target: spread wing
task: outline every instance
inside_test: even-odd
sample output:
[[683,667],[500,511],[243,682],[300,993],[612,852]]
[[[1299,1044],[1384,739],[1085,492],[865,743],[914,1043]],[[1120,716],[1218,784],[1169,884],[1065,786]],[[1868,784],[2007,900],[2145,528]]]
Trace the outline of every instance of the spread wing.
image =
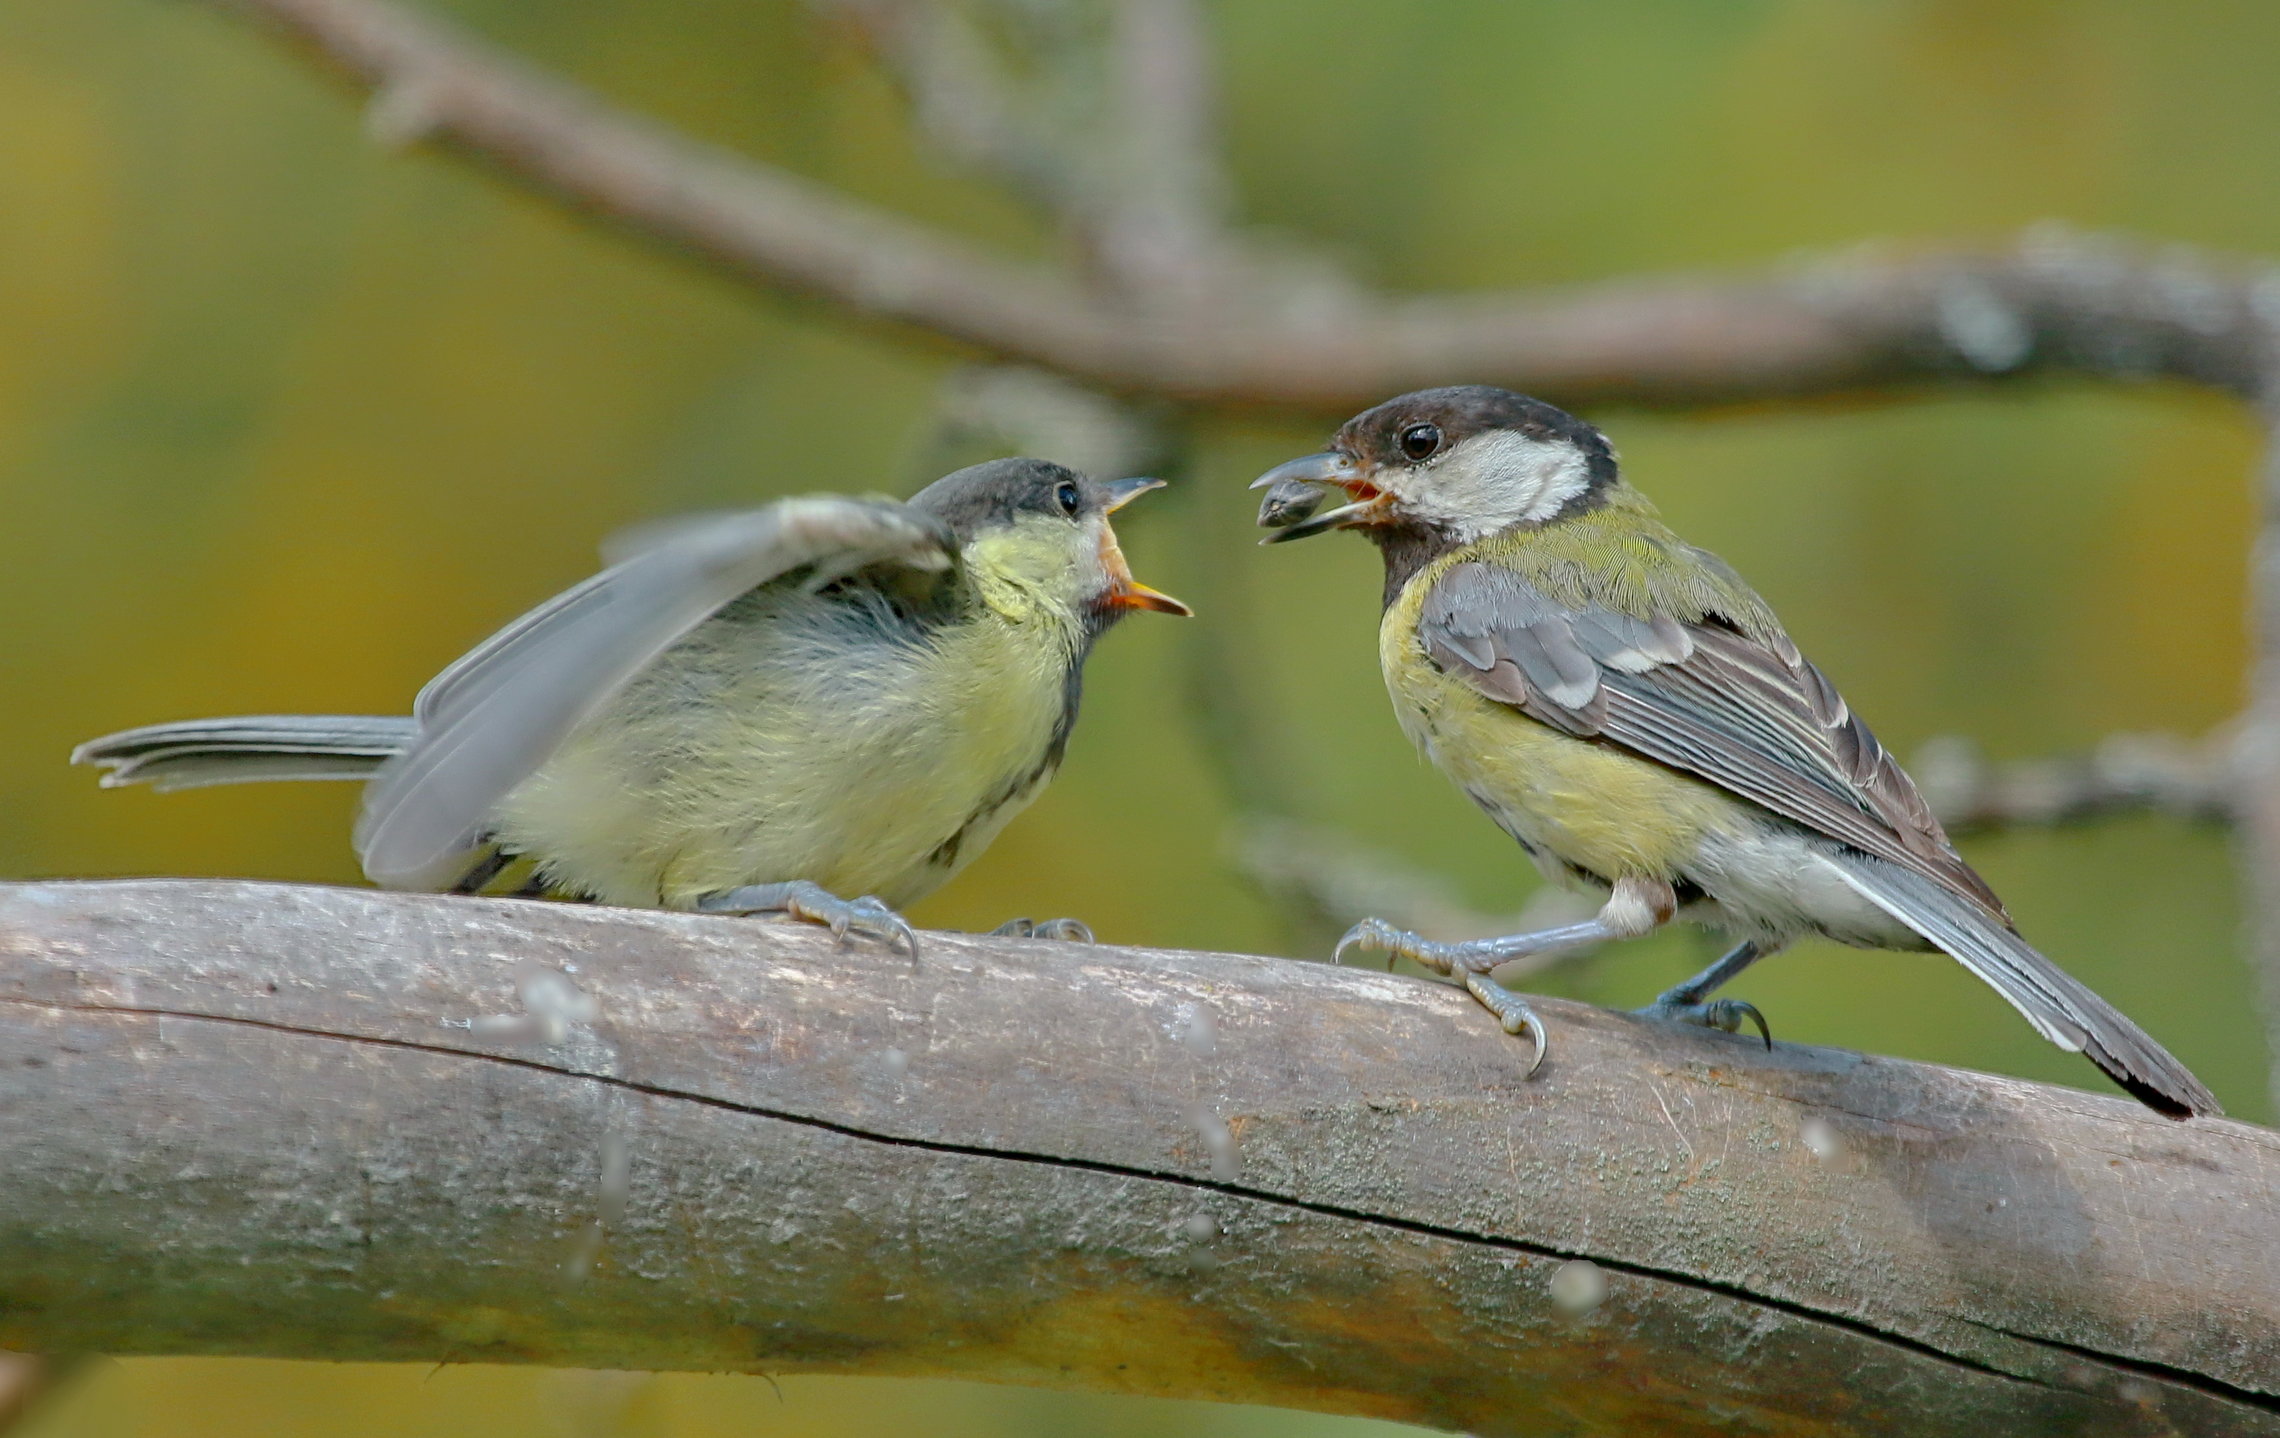
[[1932,879],[2008,921],[1999,899],[1953,849],[1913,783],[1823,675],[1778,631],[1763,642],[1712,615],[1691,623],[1661,613],[1645,618],[1594,605],[1563,606],[1502,566],[1471,561],[1450,568],[1424,600],[1419,637],[1434,661],[1484,694],[1571,735],[1603,739],[1721,786],[1801,825]]
[[940,520],[892,501],[812,497],[645,531],[618,562],[513,621],[446,669],[421,692],[414,706],[419,738],[369,783],[355,841],[367,875],[387,888],[440,889],[456,881],[496,804],[540,767],[571,729],[603,705],[650,661],[731,600],[762,584],[800,574],[814,585],[880,563],[939,571],[954,564],[954,541]]

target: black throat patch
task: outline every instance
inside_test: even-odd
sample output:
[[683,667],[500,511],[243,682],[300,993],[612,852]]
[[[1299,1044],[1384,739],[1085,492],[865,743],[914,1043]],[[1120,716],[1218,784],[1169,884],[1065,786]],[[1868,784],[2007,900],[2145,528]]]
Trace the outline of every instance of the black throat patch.
[[1391,608],[1411,578],[1428,565],[1460,547],[1459,541],[1441,530],[1413,523],[1395,523],[1372,526],[1363,531],[1380,549],[1385,568],[1385,580],[1381,608]]

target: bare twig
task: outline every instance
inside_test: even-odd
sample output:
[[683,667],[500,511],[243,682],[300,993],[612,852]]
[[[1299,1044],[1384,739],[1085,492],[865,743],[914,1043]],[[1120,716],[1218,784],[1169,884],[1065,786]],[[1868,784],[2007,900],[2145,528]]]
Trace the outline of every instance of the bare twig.
[[1090,225],[1091,247],[1108,279],[1139,299],[1161,308],[1192,311],[1226,297],[1250,257],[1238,258],[1226,222],[1228,184],[1220,166],[1211,53],[1195,0],[1113,0],[1111,30],[1113,120],[1098,177],[1098,218]]
[[1082,205],[1086,175],[1068,125],[1042,113],[1051,103],[1034,98],[1023,104],[1007,68],[993,54],[975,22],[973,7],[944,0],[809,0],[813,8],[854,28],[910,103],[916,133],[948,160],[999,183],[1018,197],[1065,224]]
[[[1209,46],[1191,0],[1107,0],[1040,6],[1020,0],[811,0],[821,11],[852,23],[908,97],[916,132],[950,160],[1001,184],[1043,211],[1067,232],[1102,290],[1138,307],[1177,310],[1229,292],[1243,264],[1224,220],[1227,185],[1219,169]],[[1020,54],[995,53],[1011,43]]]
[[2158,734],[2114,734],[2086,753],[1998,764],[1989,761],[1970,740],[1954,735],[1925,744],[1908,766],[1935,812],[1951,833],[2069,824],[2126,812],[2157,812],[2196,822],[2230,823],[2236,818],[2243,771],[2234,730],[2228,729],[2198,743]]
[[[2280,1434],[2280,1258],[2268,1203],[2280,1184],[2280,1135],[2223,1119],[2173,1123],[2124,1100],[1850,1053],[1748,1041],[1545,999],[1552,1056],[1525,1080],[1526,1052],[1452,986],[1280,960],[929,934],[918,965],[855,963],[809,927],[587,907],[247,884],[131,883],[0,887],[0,1343],[56,1350],[943,1375],[1284,1404],[1479,1432],[1943,1434],[2058,1432]],[[535,971],[580,999],[578,1018],[551,1035],[469,1022],[520,1004]]]
[[1700,404],[1843,392],[1929,380],[2069,371],[2121,378],[2178,377],[2252,396],[2262,392],[2269,315],[2280,310],[2280,290],[2255,267],[2044,230],[2009,253],[1905,255],[1860,253],[1753,279],[1662,278],[1552,291],[1392,300],[1318,291],[1314,312],[1224,304],[1151,310],[1048,269],[1000,261],[938,232],[633,117],[384,0],[216,0],[270,19],[379,94],[375,110],[391,137],[442,139],[491,160],[507,174],[768,285],[819,294],[868,319],[892,322],[1108,388],[1197,403],[1343,411],[1420,384],[1462,379],[1506,383],[1574,403]]

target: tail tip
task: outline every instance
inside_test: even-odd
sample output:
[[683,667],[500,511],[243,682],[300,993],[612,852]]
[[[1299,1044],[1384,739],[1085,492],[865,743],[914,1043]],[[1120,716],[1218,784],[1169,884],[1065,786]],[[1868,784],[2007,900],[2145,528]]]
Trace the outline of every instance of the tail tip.
[[2182,1071],[2158,1084],[2136,1075],[2120,1071],[2117,1066],[2107,1069],[2109,1076],[2132,1097],[2165,1118],[2180,1121],[2194,1118],[2221,1117],[2224,1111],[2215,1097],[2191,1075]]

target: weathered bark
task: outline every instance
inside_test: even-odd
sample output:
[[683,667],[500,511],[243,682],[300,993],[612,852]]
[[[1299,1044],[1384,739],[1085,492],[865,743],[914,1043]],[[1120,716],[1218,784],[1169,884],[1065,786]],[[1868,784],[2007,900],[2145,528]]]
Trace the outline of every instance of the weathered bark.
[[[1460,992],[1430,983],[1281,960],[929,934],[919,962],[789,925],[540,904],[243,884],[141,882],[0,887],[0,1348],[939,1375],[1292,1405],[1492,1433],[2280,1433],[2280,1135],[2223,1119],[2168,1123],[2125,1100],[1845,1052],[1753,1043],[1547,999],[1554,1045],[1540,1074]],[[1606,1278],[1596,1307],[1553,1301],[1551,1275],[1588,1258]]]

